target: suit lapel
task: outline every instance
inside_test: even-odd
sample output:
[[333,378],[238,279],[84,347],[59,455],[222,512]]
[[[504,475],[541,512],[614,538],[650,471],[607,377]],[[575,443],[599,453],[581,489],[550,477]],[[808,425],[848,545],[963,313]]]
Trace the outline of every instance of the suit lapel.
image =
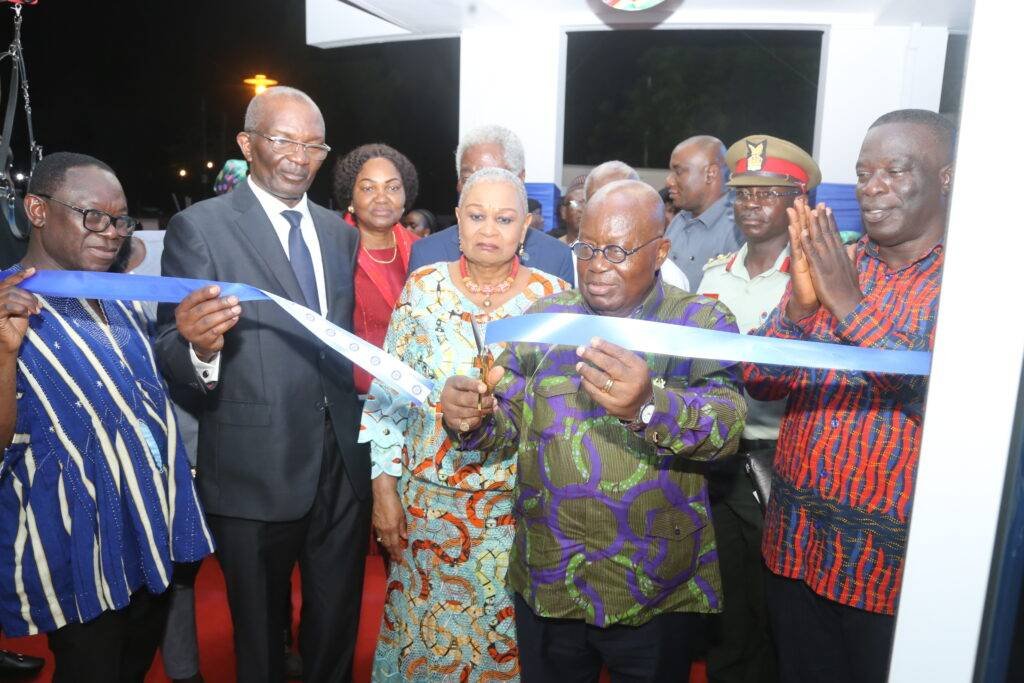
[[251,244],[258,258],[278,283],[277,293],[282,293],[292,301],[304,304],[305,299],[286,254],[266,212],[246,183],[240,183],[234,192],[235,207],[239,214],[234,223],[234,227],[240,234],[242,240]]

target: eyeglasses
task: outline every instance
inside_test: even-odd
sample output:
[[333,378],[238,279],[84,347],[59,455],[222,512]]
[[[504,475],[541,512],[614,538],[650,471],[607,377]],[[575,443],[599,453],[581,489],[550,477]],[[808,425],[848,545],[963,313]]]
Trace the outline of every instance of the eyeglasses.
[[583,209],[585,205],[584,201],[573,199],[567,201],[565,201],[564,205],[572,209]]
[[55,202],[83,215],[83,227],[91,232],[102,233],[112,224],[117,235],[128,238],[138,226],[138,221],[128,215],[114,216],[97,209],[86,209],[65,202],[47,194],[39,193],[31,193],[37,196]]
[[325,159],[327,155],[331,150],[330,146],[320,143],[304,143],[280,136],[269,136],[258,131],[253,130],[249,130],[245,133],[258,135],[269,141],[272,151],[278,154],[287,155],[297,153],[301,148],[305,152],[309,159],[319,161]]
[[797,191],[792,191],[782,192],[772,189],[767,190],[761,189],[745,188],[736,188],[734,202],[741,202],[754,203],[771,206],[777,205],[781,198],[800,195],[803,192]]
[[625,259],[651,243],[662,239],[661,234],[632,249],[626,249],[618,245],[608,245],[602,248],[596,247],[585,242],[579,241],[574,242],[571,246],[572,251],[579,260],[587,261],[592,259],[597,253],[601,253],[608,262],[617,264],[625,261]]

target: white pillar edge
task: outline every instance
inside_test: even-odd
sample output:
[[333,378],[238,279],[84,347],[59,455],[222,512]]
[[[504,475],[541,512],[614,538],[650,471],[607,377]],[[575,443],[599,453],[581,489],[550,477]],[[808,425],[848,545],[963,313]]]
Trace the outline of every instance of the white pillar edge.
[[973,679],[1015,411],[1024,343],[1024,316],[1020,316],[1020,275],[1011,260],[1024,252],[1024,230],[1007,189],[994,182],[1002,164],[1015,162],[1013,144],[1022,104],[1019,89],[1007,87],[1012,58],[1006,47],[1017,44],[1024,19],[1024,5],[993,0],[976,0],[967,61],[960,136],[934,356],[901,599],[899,606],[889,680],[896,683],[964,683]]

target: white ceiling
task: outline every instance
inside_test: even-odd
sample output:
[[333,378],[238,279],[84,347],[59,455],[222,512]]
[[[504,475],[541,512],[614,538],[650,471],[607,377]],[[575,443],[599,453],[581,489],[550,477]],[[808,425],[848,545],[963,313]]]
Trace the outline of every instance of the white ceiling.
[[325,47],[459,35],[466,28],[497,27],[508,24],[558,25],[570,30],[599,30],[612,28],[751,27],[789,27],[843,25],[905,25],[946,26],[955,31],[966,31],[969,25],[972,0],[666,0],[662,5],[643,12],[628,12],[610,9],[599,0],[307,0],[307,43]]

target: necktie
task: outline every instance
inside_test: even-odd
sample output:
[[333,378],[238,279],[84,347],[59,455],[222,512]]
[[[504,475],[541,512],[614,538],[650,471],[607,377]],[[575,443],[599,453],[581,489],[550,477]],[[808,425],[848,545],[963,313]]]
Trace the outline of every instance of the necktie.
[[281,213],[290,225],[288,241],[290,262],[299,285],[303,293],[307,307],[315,311],[320,312],[316,281],[310,252],[302,236],[300,227],[302,215],[299,211],[286,210]]

